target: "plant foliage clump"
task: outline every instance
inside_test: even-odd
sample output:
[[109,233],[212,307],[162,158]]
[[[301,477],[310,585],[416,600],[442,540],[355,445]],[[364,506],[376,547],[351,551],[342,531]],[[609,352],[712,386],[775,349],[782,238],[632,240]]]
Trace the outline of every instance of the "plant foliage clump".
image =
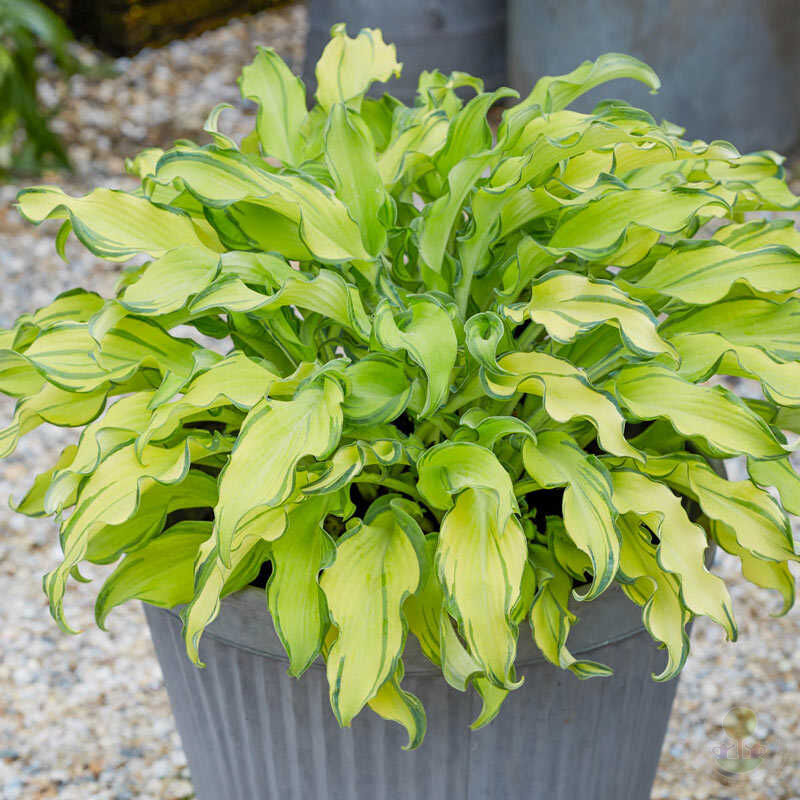
[[[124,271],[114,300],[76,289],[3,331],[1,390],[20,399],[12,423],[0,436],[2,455],[11,454],[20,436],[43,422],[84,428],[77,445],[66,448],[15,507],[24,514],[57,516],[64,559],[43,581],[53,615],[64,628],[64,588],[82,561],[117,564],[97,598],[97,621],[131,597],[166,607],[182,604],[187,653],[198,664],[200,634],[218,612],[221,597],[250,583],[268,561],[267,605],[296,677],[321,654],[327,663],[332,709],[343,726],[366,706],[406,727],[413,747],[423,738],[426,717],[418,700],[400,687],[408,631],[454,687],[481,693],[484,725],[520,682],[514,668],[519,634],[531,636],[548,660],[582,678],[609,674],[605,666],[572,656],[566,642],[578,608],[617,586],[641,609],[645,626],[666,651],[661,681],[677,675],[688,654],[687,622],[706,614],[736,638],[730,593],[703,561],[710,543],[738,557],[748,580],[781,593],[786,611],[795,597],[789,562],[797,557],[786,512],[800,513],[799,486],[784,431],[800,432],[800,235],[787,219],[745,221],[745,212],[797,208],[775,153],[740,154],[727,142],[686,141],[679,129],[619,101],[601,103],[591,115],[566,110],[571,101],[605,81],[627,76],[657,89],[656,74],[636,59],[611,53],[560,77],[543,77],[525,99],[507,107],[495,135],[486,119],[489,108],[515,91],[484,92],[481,81],[463,73],[423,72],[415,106],[365,96],[370,85],[400,71],[394,49],[373,29],[351,38],[338,25],[317,67],[316,105],[308,111],[304,87],[272,49],[262,49],[241,76],[242,95],[257,105],[254,131],[238,144],[219,129],[220,105],[204,127],[212,143],[146,151],[128,164],[142,185],[131,193],[101,189],[76,198],[48,186],[22,191],[18,207],[31,222],[63,218],[58,247],[73,232],[92,253],[120,263],[144,252],[152,260]],[[709,379],[718,374],[752,378],[764,396],[743,400]],[[714,460],[746,455],[750,481],[729,481],[712,468]]]
[[60,70],[68,75],[80,69],[79,61],[68,51],[72,35],[62,20],[52,11],[36,0],[0,0],[0,170],[35,171],[44,166],[69,167],[69,160],[61,140],[50,128],[48,122],[49,113],[42,108],[37,95],[38,71],[36,60],[40,49],[47,50]]

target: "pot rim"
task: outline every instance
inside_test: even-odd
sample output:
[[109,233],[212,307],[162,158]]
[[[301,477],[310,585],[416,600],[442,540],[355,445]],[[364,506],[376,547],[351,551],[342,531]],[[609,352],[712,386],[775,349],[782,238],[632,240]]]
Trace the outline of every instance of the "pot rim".
[[[229,646],[287,664],[289,659],[277,633],[266,602],[266,590],[251,585],[221,600],[219,614],[207,627],[203,634]],[[570,633],[570,652],[577,656],[586,655],[601,648],[646,632],[639,607],[625,595],[619,584],[615,582],[599,597],[585,604],[571,596],[568,609],[579,617]],[[441,676],[441,669],[428,660],[423,653],[415,636],[407,633],[405,647],[401,656],[406,675]],[[515,665],[520,668],[531,667],[548,661],[535,644],[526,620],[520,626]],[[705,555],[706,569],[712,566],[716,552],[716,544],[710,542]],[[724,478],[727,474],[723,462],[709,458],[710,465]],[[160,610],[179,618],[184,604],[172,608]],[[308,669],[325,669],[325,662],[319,655]]]
[[[231,647],[289,664],[289,659],[275,629],[272,617],[267,608],[265,590],[251,585],[221,600],[219,616],[210,623],[203,634]],[[641,617],[641,609],[626,597],[620,587],[614,584],[598,598],[587,603],[570,600],[570,610],[582,613],[572,632],[570,651],[575,655],[587,654],[600,648],[645,632]],[[425,657],[415,636],[409,632],[402,657],[406,675],[441,676],[441,669]],[[527,621],[520,624],[516,664],[518,668],[536,665],[547,661],[535,645]],[[179,618],[184,605],[159,610]],[[308,669],[325,669],[325,662],[319,656]]]

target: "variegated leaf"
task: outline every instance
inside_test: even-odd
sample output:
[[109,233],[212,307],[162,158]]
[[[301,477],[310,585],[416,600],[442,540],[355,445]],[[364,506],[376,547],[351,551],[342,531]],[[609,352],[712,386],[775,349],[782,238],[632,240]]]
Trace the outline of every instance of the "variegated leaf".
[[210,411],[229,404],[246,412],[269,394],[270,389],[281,379],[267,369],[238,351],[234,351],[225,358],[194,377],[184,390],[181,397],[160,404],[140,429],[138,440],[140,447],[151,441],[165,438],[173,433],[183,419],[203,411]]
[[642,607],[642,615],[645,626],[653,638],[662,643],[667,653],[667,662],[663,671],[659,675],[653,674],[654,680],[665,681],[673,678],[681,671],[689,652],[689,636],[685,627],[692,617],[681,601],[679,583],[675,576],[662,570],[658,564],[655,548],[649,541],[649,534],[642,530],[638,522],[622,517],[619,521],[621,536],[620,568],[618,579],[623,590],[633,602]]
[[301,80],[295,75],[272,47],[258,47],[258,52],[252,63],[243,68],[239,83],[243,98],[254,101],[258,106],[256,129],[262,150],[265,155],[277,158],[290,166],[300,163],[303,146],[301,127],[307,114],[305,88]]
[[358,116],[349,111],[343,103],[337,103],[331,108],[325,133],[325,160],[333,180],[337,195],[361,230],[364,247],[372,256],[377,255],[384,247],[386,240],[386,227],[390,224],[393,210],[381,177],[375,155],[375,147],[368,129]]
[[212,509],[218,497],[216,478],[196,469],[190,469],[184,478],[175,484],[153,483],[145,486],[140,494],[136,513],[123,522],[102,525],[91,533],[88,540],[85,559],[91,563],[104,564],[115,562],[123,553],[131,552],[143,547],[162,532],[169,514],[186,509]]
[[106,580],[97,598],[95,606],[95,616],[98,626],[104,629],[107,616],[113,608],[131,599],[138,599],[151,605],[167,608],[189,602],[192,596],[192,581],[194,562],[200,546],[211,534],[211,522],[183,521],[176,524],[141,549],[125,556],[115,570]]
[[145,315],[154,314],[166,314],[181,309],[190,298],[206,288],[220,270],[220,255],[204,248],[193,246],[186,246],[171,250],[146,268],[136,282],[126,288],[120,300],[121,304],[132,313]]
[[581,275],[564,271],[549,272],[531,285],[531,298],[525,303],[510,308],[505,314],[518,325],[526,318],[545,327],[552,338],[560,342],[571,342],[578,336],[602,324],[611,324],[618,328],[626,346],[636,354],[650,356],[663,353],[674,355],[674,349],[658,335],[656,318],[647,306],[631,298],[609,281],[591,280]]
[[447,510],[453,507],[455,497],[468,489],[490,492],[494,497],[495,529],[502,534],[512,515],[518,508],[510,476],[492,451],[478,444],[470,442],[445,442],[424,451],[417,462],[418,488],[421,495],[433,508]]
[[598,459],[585,453],[567,433],[553,431],[539,434],[537,444],[527,440],[522,450],[525,469],[529,476],[543,488],[564,487],[562,510],[566,532],[576,546],[588,556],[592,565],[592,585],[579,599],[592,600],[608,588],[619,567],[619,533],[615,520],[617,511],[613,501],[613,490],[609,473]]
[[[639,470],[671,486],[697,502],[706,516],[730,528],[740,545],[759,558],[772,561],[797,560],[789,521],[781,507],[769,494],[749,481],[731,481],[719,476],[703,458],[685,453],[677,453],[663,456],[649,456],[645,464],[637,466]],[[606,459],[609,464],[620,466],[616,459]]]
[[260,168],[243,156],[230,151],[219,151],[179,147],[165,153],[159,162],[155,180],[162,183],[178,181],[202,203],[212,208],[222,209],[241,201],[250,203],[248,210],[266,225],[277,215],[284,220],[284,232],[295,231],[296,246],[283,249],[283,253],[291,258],[309,251],[322,261],[338,261],[351,258],[370,258],[363,247],[359,230],[342,203],[323,185],[292,175],[277,175]]
[[237,571],[252,564],[260,564],[268,558],[269,542],[281,536],[286,527],[286,513],[280,509],[272,509],[272,513],[263,515],[253,524],[249,526],[247,535],[243,536],[239,546],[232,554],[227,565],[221,559],[213,534],[201,544],[195,562],[194,594],[191,601],[182,609],[183,635],[187,656],[196,666],[205,667],[199,656],[200,639],[205,629],[218,615],[222,596],[226,585]]
[[504,525],[497,522],[504,517],[498,513],[498,499],[495,493],[479,488],[465,488],[457,497],[454,505],[445,516],[442,524],[436,556],[436,567],[444,590],[447,609],[456,621],[469,651],[490,682],[500,688],[512,689],[519,685],[514,670],[517,634],[516,625],[511,619],[511,612],[519,597],[527,547],[522,529],[515,516],[508,516]]
[[388,495],[372,505],[363,519],[338,541],[334,564],[324,571],[320,582],[338,635],[327,656],[327,670],[332,708],[340,725],[349,726],[352,719],[395,673],[405,640],[407,625],[401,609],[406,597],[417,590],[422,579],[422,532],[398,499]]
[[108,390],[101,389],[90,392],[75,393],[67,391],[46,383],[36,393],[20,399],[16,406],[11,424],[0,432],[0,458],[4,458],[13,453],[21,437],[43,423],[48,423],[65,427],[75,427],[89,423],[104,409]]
[[782,504],[789,513],[800,517],[800,478],[791,461],[789,455],[780,459],[765,460],[748,457],[747,462],[747,467],[750,478],[758,487],[775,487],[779,492]]
[[595,61],[586,61],[567,75],[542,77],[535,85],[529,96],[521,104],[538,106],[547,114],[564,108],[580,96],[603,83],[622,78],[628,78],[642,82],[654,92],[660,88],[661,82],[653,70],[645,63],[625,54],[609,53],[601,56]]
[[766,424],[748,409],[746,405],[729,390],[718,386],[713,387],[694,384],[667,368],[657,364],[625,366],[613,377],[612,385],[621,403],[638,419],[666,418],[684,436],[703,441],[724,454],[746,454],[763,458],[779,457],[787,452]]
[[322,269],[313,278],[293,271],[273,294],[265,294],[251,289],[237,276],[228,276],[211,284],[194,299],[188,309],[193,313],[202,313],[216,308],[236,312],[246,312],[269,311],[295,305],[321,314],[349,328],[361,338],[367,338],[369,331],[369,321],[357,288],[333,271]]
[[70,631],[63,614],[63,597],[67,579],[71,571],[86,555],[91,534],[103,526],[125,522],[136,511],[143,486],[152,481],[164,484],[176,483],[184,478],[191,461],[190,446],[188,440],[169,448],[149,447],[137,457],[132,444],[115,451],[104,460],[81,487],[76,499],[76,507],[72,514],[62,525],[60,537],[64,557],[60,565],[44,577],[44,588],[49,600],[52,615],[64,630]]
[[336,545],[322,525],[326,515],[334,509],[335,495],[304,499],[289,511],[285,532],[271,544],[271,557],[273,568],[267,587],[268,605],[278,634],[290,659],[289,674],[298,677],[309,667],[319,653],[330,624],[326,600],[318,581],[319,572],[332,564],[336,554]]
[[422,418],[431,414],[447,401],[451,379],[450,372],[455,364],[457,352],[457,340],[452,320],[446,309],[431,297],[411,297],[408,309],[396,316],[388,301],[382,301],[375,313],[374,334],[379,343],[390,352],[405,352],[426,374],[427,386],[424,404],[419,413]]
[[[300,459],[307,454],[322,459],[333,450],[341,434],[342,418],[341,405],[343,397],[340,385],[335,379],[325,376],[301,388],[292,400],[284,401],[264,399],[251,409],[243,424],[229,462],[220,476],[220,495],[215,511],[215,536],[219,549],[219,556],[227,566],[237,545],[236,535],[262,510],[280,506],[289,498],[295,488],[295,469]],[[269,436],[270,448],[264,448],[264,436]]]
[[731,599],[724,582],[706,569],[704,559],[708,544],[704,529],[690,520],[678,497],[662,484],[634,471],[611,471],[613,487],[613,502],[619,513],[634,515],[649,527],[658,538],[657,555],[658,563],[661,568],[677,576],[681,589],[681,597],[687,608],[695,614],[709,616],[726,630],[728,639],[732,641],[737,638],[737,628],[734,620]]
[[344,103],[356,110],[360,108],[363,96],[374,81],[388,81],[393,76],[399,76],[403,65],[396,60],[396,47],[392,44],[386,44],[379,29],[363,28],[355,38],[347,36],[345,24],[337,24],[331,30],[331,40],[326,46],[317,64],[316,71],[318,86],[316,96],[323,109],[329,109],[336,103]]
[[136,254],[142,252],[158,257],[182,245],[201,246],[202,242],[190,218],[177,210],[153,205],[145,198],[110,189],[97,189],[82,198],[72,197],[53,187],[43,186],[24,190],[18,197],[19,209],[25,218],[37,224],[47,219],[55,218],[68,219],[76,235],[87,248],[97,255],[111,261],[123,261]]
[[800,299],[795,298],[780,302],[753,297],[727,299],[706,307],[694,308],[677,315],[671,315],[660,328],[661,334],[670,340],[684,335],[714,333],[733,345],[760,349],[775,359],[789,361],[800,361]]
[[743,283],[758,291],[769,292],[792,292],[800,287],[800,254],[786,247],[771,247],[749,252],[740,252],[712,241],[697,241],[674,250],[654,265],[653,269],[636,284],[636,288],[650,290],[696,305],[706,305],[723,299],[734,284]]
[[768,561],[758,557],[744,547],[740,545],[732,529],[724,523],[711,520],[710,525],[711,535],[718,545],[724,550],[740,559],[743,576],[753,584],[762,588],[778,591],[782,598],[782,607],[779,614],[787,614],[795,602],[795,578],[789,567],[787,562]]
[[760,382],[765,393],[773,403],[786,406],[800,406],[800,361],[778,361],[759,348],[732,344],[717,333],[699,333],[695,334],[680,334],[670,339],[680,356],[679,374],[693,382],[705,380],[714,374],[731,375],[752,378]]
[[563,212],[563,217],[547,246],[551,252],[571,253],[581,258],[592,259],[600,258],[615,251],[622,243],[627,232],[634,227],[646,228],[665,234],[676,234],[686,229],[701,211],[717,216],[723,216],[729,207],[723,199],[713,194],[697,190],[678,188],[668,192],[646,189],[633,189],[625,191],[614,191],[589,202],[585,206]]
[[531,611],[531,625],[535,641],[545,657],[554,664],[564,669],[568,669],[580,679],[610,675],[614,672],[609,667],[587,659],[576,659],[568,649],[566,643],[571,627],[578,620],[568,607],[568,603],[572,594],[572,581],[568,574],[558,565],[552,554],[546,547],[535,545],[531,547],[531,558],[536,574],[537,591]]
[[344,402],[342,407],[345,419],[356,424],[368,425],[389,422],[397,418],[407,407],[412,392],[412,384],[407,376],[403,363],[398,358],[382,353],[371,353],[345,368],[344,375],[346,390]]
[[484,373],[483,380],[490,395],[497,397],[509,397],[518,391],[542,396],[543,406],[548,416],[556,422],[563,423],[575,418],[587,418],[597,430],[598,440],[603,448],[612,453],[640,458],[639,453],[624,439],[624,418],[618,407],[608,395],[592,387],[582,370],[575,367],[569,362],[544,353],[511,353],[498,360],[499,374]]
[[368,702],[369,707],[377,714],[383,718],[400,724],[406,729],[409,739],[403,750],[415,750],[422,742],[427,728],[427,720],[424,708],[419,699],[411,693],[403,690],[400,686],[404,672],[402,660],[399,659],[395,674],[387,680],[374,696]]

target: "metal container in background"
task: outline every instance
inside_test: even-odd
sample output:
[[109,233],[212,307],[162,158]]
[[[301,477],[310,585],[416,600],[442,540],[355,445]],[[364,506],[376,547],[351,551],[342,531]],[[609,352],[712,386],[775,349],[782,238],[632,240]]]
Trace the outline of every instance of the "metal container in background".
[[206,629],[199,652],[208,667],[199,670],[186,658],[178,612],[144,606],[199,800],[454,800],[575,800],[648,800],[678,681],[655,683],[650,674],[662,670],[666,657],[642,627],[640,610],[614,585],[599,598],[580,607],[580,620],[570,636],[571,651],[614,667],[615,676],[583,681],[543,660],[525,624],[521,625],[517,665],[526,682],[508,698],[496,719],[481,731],[467,729],[481,708],[478,696],[455,691],[445,683],[440,671],[424,658],[413,635],[407,638],[403,687],[417,695],[425,705],[429,722],[425,741],[417,751],[402,751],[407,738],[403,729],[365,708],[349,729],[340,729],[330,709],[324,664],[318,659],[299,680],[287,676],[288,661],[265,607],[264,591],[250,587],[223,600],[219,617]]
[[508,0],[508,67],[511,84],[524,95],[541,75],[567,73],[585,59],[593,59],[605,52],[629,53],[652,65],[664,84],[658,95],[650,95],[645,87],[627,81],[624,86],[602,85],[574,105],[577,110],[590,110],[599,99],[617,96],[686,128],[688,138],[727,139],[742,150],[773,149],[786,152],[800,142],[800,16],[796,0],[566,0]]
[[335,23],[346,22],[349,35],[354,36],[363,27],[377,27],[382,29],[384,40],[397,46],[398,60],[403,63],[402,76],[386,84],[376,84],[378,93],[387,91],[405,103],[413,102],[420,71],[436,69],[446,73],[456,69],[484,78],[488,90],[505,83],[506,0],[308,0],[308,31],[303,78],[310,93],[316,90],[315,64],[330,38],[330,29]]
[[233,17],[257,12],[277,4],[280,0],[43,0],[46,4],[62,16],[74,33],[89,36],[100,49],[114,55],[133,55],[145,46],[159,46],[178,38],[196,35],[225,24]]

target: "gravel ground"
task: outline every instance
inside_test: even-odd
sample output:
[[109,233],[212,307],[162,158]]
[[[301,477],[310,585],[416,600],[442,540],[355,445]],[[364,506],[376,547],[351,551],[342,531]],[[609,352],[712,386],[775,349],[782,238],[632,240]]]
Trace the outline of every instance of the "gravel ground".
[[[56,563],[60,555],[51,521],[26,519],[0,509],[0,800],[177,800],[193,796],[190,778],[140,607],[132,604],[113,611],[107,635],[93,628],[94,587],[74,583],[67,597],[67,615],[84,632],[80,637],[63,636],[49,619],[39,577]],[[665,800],[800,800],[800,768],[797,757],[800,657],[800,608],[777,620],[768,618],[776,600],[742,582],[729,558],[716,567],[731,585],[741,633],[737,646],[726,645],[720,632],[701,618],[694,628],[693,653],[683,673],[653,796]],[[45,87],[45,99],[65,101],[55,124],[69,143],[76,171],[70,177],[46,175],[33,182],[57,182],[74,193],[104,184],[127,188],[131,181],[123,174],[123,159],[147,145],[163,145],[180,136],[197,137],[207,113],[216,102],[227,101],[237,106],[228,116],[229,128],[238,133],[251,112],[240,105],[235,79],[257,44],[274,45],[297,70],[301,62],[306,19],[302,5],[271,10],[196,38],[115,62],[119,76],[101,81],[76,76],[65,86],[54,80]],[[0,260],[4,276],[0,307],[0,325],[8,325],[18,313],[44,305],[56,292],[78,285],[109,293],[117,271],[71,243],[67,265],[53,252],[54,223],[35,229],[22,223],[10,206],[19,186],[0,186]],[[727,711],[736,705],[752,708],[759,717],[755,735],[768,751],[761,768],[733,782],[715,770],[717,748],[730,743],[721,724]],[[17,453],[0,465],[0,495],[21,494],[34,472],[50,464],[53,453],[71,439],[62,431],[41,428],[28,436]],[[13,406],[5,401],[2,412],[8,418]]]

